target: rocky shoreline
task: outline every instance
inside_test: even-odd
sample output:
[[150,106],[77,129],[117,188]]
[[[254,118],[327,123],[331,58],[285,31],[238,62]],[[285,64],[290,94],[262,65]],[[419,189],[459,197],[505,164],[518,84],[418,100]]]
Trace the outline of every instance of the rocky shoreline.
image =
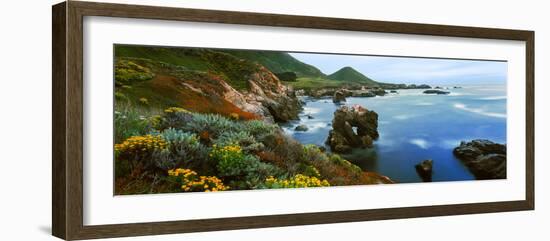
[[490,179],[506,179],[506,145],[496,143],[488,140],[478,139],[469,142],[461,142],[460,145],[453,150],[454,155],[465,164],[476,178],[481,180]]
[[341,92],[346,97],[368,97],[383,96],[389,93],[397,93],[396,89],[397,90],[402,89],[432,89],[432,87],[424,84],[420,85],[410,84],[411,85],[403,84],[385,84],[378,86],[353,86],[337,88],[332,88],[310,89],[306,90],[302,89],[296,91],[296,95],[309,96],[313,98],[333,97],[337,92]]
[[[379,138],[378,127],[378,114],[374,111],[370,110],[358,105],[351,106],[342,105],[334,112],[331,124],[331,129],[325,142],[332,152],[345,154],[350,152],[356,148],[373,148],[373,142]],[[462,141],[459,146],[453,149],[453,153],[470,171],[478,180],[491,179],[501,179],[506,178],[506,146],[487,140],[478,140],[468,142]],[[432,182],[433,166],[435,161],[431,159],[427,159],[420,162],[414,166],[419,177],[425,182]],[[351,96],[358,91],[339,90],[334,93],[333,102],[339,104],[345,101],[345,96]],[[307,126],[302,124],[296,127],[294,131],[308,131]]]

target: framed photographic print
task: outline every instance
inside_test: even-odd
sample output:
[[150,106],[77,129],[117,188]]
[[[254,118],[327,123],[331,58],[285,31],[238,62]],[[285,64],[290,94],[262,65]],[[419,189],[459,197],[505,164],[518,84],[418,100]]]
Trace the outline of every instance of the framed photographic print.
[[67,240],[329,223],[526,210],[534,210],[534,32],[530,31],[237,12],[69,1],[53,6],[53,235]]

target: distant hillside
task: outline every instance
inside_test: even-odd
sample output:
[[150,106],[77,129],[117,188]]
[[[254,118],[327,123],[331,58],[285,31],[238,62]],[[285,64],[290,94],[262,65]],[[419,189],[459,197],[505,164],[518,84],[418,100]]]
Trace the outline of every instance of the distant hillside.
[[367,85],[379,85],[379,83],[367,77],[351,67],[345,67],[341,69],[328,76],[329,79],[341,81],[359,83]]
[[304,63],[296,59],[289,54],[284,52],[260,51],[232,50],[223,50],[223,52],[229,53],[234,56],[256,62],[264,66],[274,73],[290,72],[294,72],[299,77],[324,77],[327,76],[320,71],[320,70],[313,66]]

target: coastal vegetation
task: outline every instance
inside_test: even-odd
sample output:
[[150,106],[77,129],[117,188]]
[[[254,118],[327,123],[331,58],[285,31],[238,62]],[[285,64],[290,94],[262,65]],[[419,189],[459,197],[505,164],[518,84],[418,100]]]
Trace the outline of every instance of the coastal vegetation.
[[[344,106],[347,97],[374,97],[397,93],[396,89],[430,89],[427,94],[446,91],[432,89],[426,85],[389,84],[375,81],[348,66],[328,75],[311,65],[306,64],[283,52],[116,45],[114,63],[115,103],[114,121],[115,195],[182,192],[209,192],[239,190],[322,187],[352,185],[387,184],[396,183],[391,178],[361,167],[344,156],[355,150],[372,148],[378,137],[378,113],[363,106]],[[332,115],[332,122],[322,124],[331,128],[324,146],[301,143],[283,130],[281,125],[298,120],[303,113],[303,95],[314,98],[331,97],[338,107]],[[477,141],[454,151],[474,173],[480,173],[480,179],[500,177],[505,166],[505,151],[487,152],[484,147],[490,144],[480,147]],[[425,180],[431,180],[432,160],[416,168]],[[308,132],[308,125],[298,125],[292,129],[302,133]],[[475,143],[478,150],[474,158],[466,152]],[[490,175],[478,170],[488,166],[494,170]],[[478,166],[477,161],[488,159],[492,164]]]
[[115,53],[115,169],[115,191],[116,195],[129,194],[179,192],[208,192],[232,190],[321,187],[345,185],[392,183],[390,179],[375,173],[365,171],[334,153],[326,152],[322,147],[302,144],[285,134],[276,123],[296,118],[302,106],[296,96],[279,79],[274,73],[259,63],[270,60],[269,65],[292,79],[296,74],[325,76],[308,65],[278,64],[272,60],[277,58],[288,59],[289,55],[274,53],[262,55],[254,61],[249,60],[255,55],[238,52],[197,49],[164,48],[131,46],[115,46]]

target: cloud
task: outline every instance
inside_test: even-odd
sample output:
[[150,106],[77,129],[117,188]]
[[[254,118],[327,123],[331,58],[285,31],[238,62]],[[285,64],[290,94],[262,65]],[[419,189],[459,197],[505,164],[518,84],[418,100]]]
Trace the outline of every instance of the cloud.
[[485,61],[465,60],[422,58],[398,57],[376,56],[361,56],[345,55],[325,54],[291,53],[291,55],[303,62],[310,64],[318,68],[326,74],[330,74],[345,66],[350,66],[356,69],[365,75],[378,81],[393,83],[406,83],[449,84],[461,84],[470,83],[474,84],[485,83],[501,83],[506,80],[507,72],[507,63],[500,61]]

